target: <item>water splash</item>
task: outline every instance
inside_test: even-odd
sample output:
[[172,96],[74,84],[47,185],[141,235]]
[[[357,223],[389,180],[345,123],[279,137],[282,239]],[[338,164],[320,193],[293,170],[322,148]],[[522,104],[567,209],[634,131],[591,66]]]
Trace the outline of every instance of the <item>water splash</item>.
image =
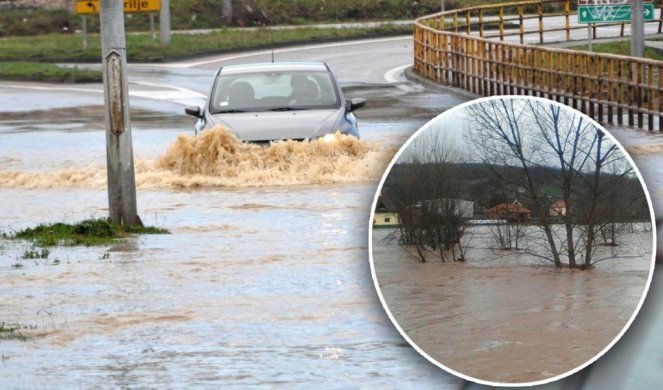
[[[346,183],[378,180],[396,151],[393,147],[385,148],[375,143],[363,141],[338,133],[324,139],[301,141],[283,141],[275,142],[266,147],[242,142],[225,128],[217,127],[198,136],[180,135],[164,154],[155,160],[136,160],[135,167],[137,188],[167,188],[246,187]],[[0,187],[40,189],[66,187],[83,187],[106,188],[106,171],[104,166],[69,167],[51,172],[31,172],[0,170]]]

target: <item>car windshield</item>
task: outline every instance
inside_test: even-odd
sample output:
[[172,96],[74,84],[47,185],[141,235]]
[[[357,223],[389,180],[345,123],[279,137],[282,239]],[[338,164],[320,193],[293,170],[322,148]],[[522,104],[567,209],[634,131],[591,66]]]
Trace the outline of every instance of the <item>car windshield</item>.
[[337,89],[329,72],[321,71],[279,71],[277,72],[261,72],[241,74],[221,75],[216,80],[210,104],[210,113],[219,113],[267,111],[281,111],[315,109],[336,108],[340,106],[340,100]]

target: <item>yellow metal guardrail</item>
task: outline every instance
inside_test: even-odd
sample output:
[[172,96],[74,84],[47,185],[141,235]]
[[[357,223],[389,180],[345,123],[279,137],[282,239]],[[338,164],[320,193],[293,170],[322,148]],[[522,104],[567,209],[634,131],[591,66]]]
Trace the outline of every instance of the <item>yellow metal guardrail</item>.
[[[461,88],[480,95],[526,95],[544,97],[572,106],[601,123],[635,126],[645,129],[663,131],[663,61],[616,55],[547,47],[526,43],[527,39],[539,44],[546,43],[546,33],[561,32],[562,41],[571,41],[571,30],[581,29],[588,30],[586,25],[571,26],[572,9],[570,0],[530,0],[518,2],[484,5],[434,14],[417,19],[414,24],[414,71],[419,75],[442,84]],[[622,26],[620,35],[624,36],[624,23],[592,25],[592,34],[599,39],[601,30],[607,27]],[[546,26],[545,19],[553,16],[563,19],[563,25]],[[658,24],[659,34],[663,28],[663,11],[660,20],[650,22]],[[506,37],[519,36],[519,42],[505,42]],[[527,20],[538,20],[534,24]]]

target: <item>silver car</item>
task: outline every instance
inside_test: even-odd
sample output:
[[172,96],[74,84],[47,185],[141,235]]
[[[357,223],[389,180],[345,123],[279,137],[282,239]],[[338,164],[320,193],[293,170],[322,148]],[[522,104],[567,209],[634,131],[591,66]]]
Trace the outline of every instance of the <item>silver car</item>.
[[196,131],[203,130],[222,125],[228,128],[244,141],[259,142],[287,139],[300,140],[318,138],[337,131],[359,137],[354,111],[366,105],[366,99],[356,98],[346,102],[337,80],[327,64],[318,62],[280,62],[271,63],[227,66],[220,68],[216,75],[214,84],[205,107],[187,107],[184,112],[197,118]]

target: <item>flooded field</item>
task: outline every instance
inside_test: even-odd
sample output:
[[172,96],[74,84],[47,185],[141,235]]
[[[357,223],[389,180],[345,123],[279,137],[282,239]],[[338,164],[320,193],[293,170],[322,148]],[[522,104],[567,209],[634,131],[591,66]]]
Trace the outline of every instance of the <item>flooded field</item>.
[[647,283],[651,264],[652,232],[629,233],[624,245],[617,248],[601,248],[601,257],[612,256],[616,258],[599,263],[594,269],[587,271],[558,270],[521,251],[496,251],[489,249],[491,237],[486,226],[472,227],[471,235],[475,236],[466,255],[466,263],[423,263],[396,242],[388,239],[391,230],[373,229],[373,258],[376,277],[385,301],[394,318],[408,337],[432,358],[451,369],[469,376],[488,381],[506,383],[539,381],[562,374],[583,364],[607,347],[628,322],[639,303]]

